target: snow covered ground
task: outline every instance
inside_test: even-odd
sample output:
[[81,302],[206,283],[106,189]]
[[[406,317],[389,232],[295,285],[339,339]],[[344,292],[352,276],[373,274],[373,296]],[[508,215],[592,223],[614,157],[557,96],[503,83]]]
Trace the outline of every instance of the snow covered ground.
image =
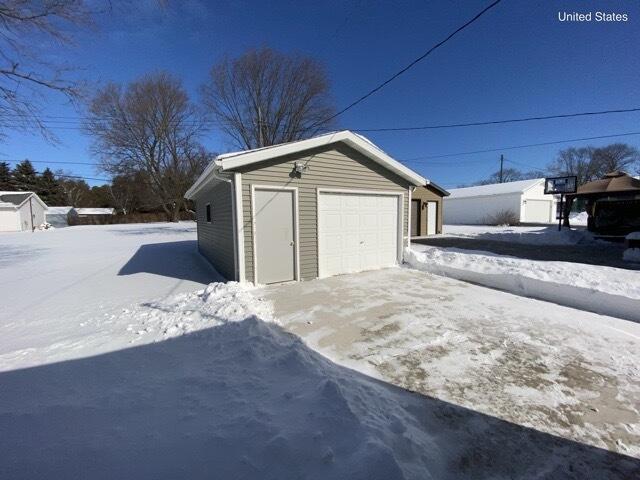
[[[79,355],[93,354],[124,346],[107,326],[114,314],[138,303],[195,290],[221,277],[202,258],[195,249],[195,224],[191,222],[174,224],[163,224],[95,226],[81,226],[33,233],[23,232],[0,235],[0,291],[3,307],[0,312],[0,371],[71,357],[74,351]],[[82,339],[76,346],[75,339]]]
[[[403,327],[414,341],[401,356],[388,349],[402,347],[402,342],[378,342],[380,367],[374,369],[366,356],[357,362],[333,362],[308,346],[331,353],[308,336],[307,343],[290,334],[261,290],[231,282],[206,285],[219,277],[195,250],[195,225],[184,223],[111,226],[83,226],[43,232],[0,235],[0,478],[24,479],[77,478],[167,479],[180,478],[438,479],[459,478],[627,478],[640,471],[636,446],[627,439],[639,436],[638,412],[637,325],[595,316],[606,323],[606,330],[594,330],[589,319],[589,335],[581,335],[582,325],[560,329],[554,340],[565,346],[571,333],[580,372],[587,379],[558,401],[563,409],[556,423],[573,425],[579,407],[566,411],[573,395],[606,409],[603,417],[619,419],[619,404],[632,405],[623,423],[627,433],[622,435],[616,422],[606,437],[598,428],[609,423],[589,412],[562,438],[534,416],[503,418],[496,414],[510,398],[532,398],[540,404],[553,398],[559,356],[529,349],[541,342],[542,325],[529,338],[512,336],[513,345],[532,354],[526,365],[550,364],[549,383],[529,391],[508,391],[490,410],[480,391],[493,395],[489,378],[496,373],[474,368],[480,358],[493,358],[497,346],[478,358],[484,331],[523,330],[518,321],[511,326],[512,308],[526,309],[532,300],[517,298],[507,305],[497,292],[476,287],[480,293],[467,297],[447,279],[433,280],[439,292],[422,297],[441,312],[433,318],[441,327],[415,318]],[[415,388],[413,377],[401,378],[390,358],[411,362],[419,342],[442,342],[450,336],[459,353],[440,363],[433,357],[433,381],[445,386],[451,363],[459,366],[460,379],[478,376],[476,389],[458,388],[457,397],[412,393],[399,387]],[[353,286],[375,286],[340,311],[346,328],[360,331],[359,319],[366,309],[368,320],[383,329],[386,307],[414,309],[405,286],[396,299],[390,283],[380,296],[379,281],[362,276]],[[469,332],[467,346],[454,340],[471,325],[452,326],[473,299],[485,298],[478,329]],[[306,304],[297,318],[306,325],[322,315],[323,305]],[[280,286],[293,299],[298,285]],[[367,327],[371,338],[386,338],[374,327]],[[554,326],[562,324],[560,314],[552,316]],[[607,365],[605,344],[613,356]],[[429,362],[419,365],[425,373],[431,368]],[[609,442],[618,434],[620,444]]]
[[567,262],[530,260],[494,254],[489,252],[436,247],[416,244],[412,244],[411,249],[407,251],[407,261],[414,268],[527,296],[599,313],[640,321],[640,271]]

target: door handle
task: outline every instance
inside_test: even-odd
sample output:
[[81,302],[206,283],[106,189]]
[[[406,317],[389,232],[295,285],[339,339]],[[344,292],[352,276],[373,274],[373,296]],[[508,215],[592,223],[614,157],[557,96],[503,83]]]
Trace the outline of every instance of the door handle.
[[293,242],[292,240],[290,243],[290,246],[294,246],[295,244],[294,240]]

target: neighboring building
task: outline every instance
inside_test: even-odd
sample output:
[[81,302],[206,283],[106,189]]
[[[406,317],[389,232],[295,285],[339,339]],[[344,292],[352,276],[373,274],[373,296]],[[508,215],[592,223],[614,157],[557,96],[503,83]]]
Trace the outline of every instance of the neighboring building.
[[402,262],[404,247],[408,244],[410,228],[409,203],[412,187],[425,185],[428,181],[392,158],[365,138],[349,131],[341,131],[304,140],[259,149],[220,155],[207,168],[185,195],[196,203],[199,251],[228,279],[266,284],[296,280],[305,280],[391,266]]
[[29,230],[33,231],[45,222],[45,214],[47,210],[47,206],[34,192],[8,191],[0,191],[0,231],[24,231]]
[[424,236],[442,233],[443,215],[443,197],[448,196],[450,193],[443,189],[431,181],[430,183],[424,186],[418,187],[413,191],[411,199],[411,237]]
[[115,208],[75,208],[75,211],[79,219],[92,218],[109,217],[115,214]]
[[464,188],[450,189],[450,196],[444,200],[445,205],[444,220],[445,224],[492,224],[497,216],[505,212],[513,212],[520,223],[552,223],[556,217],[556,199],[551,195],[544,195],[544,178],[535,179],[476,186]]
[[633,177],[624,172],[615,171],[608,174],[602,179],[590,182],[578,187],[576,194],[567,196],[567,203],[564,210],[565,224],[569,222],[568,217],[571,209],[571,205],[574,200],[581,199],[585,201],[585,208],[588,215],[587,226],[589,230],[602,235],[622,236],[635,231],[640,231],[640,180]]
[[46,214],[46,222],[52,225],[53,227],[58,228],[69,226],[70,217],[76,217],[77,213],[73,206],[58,206],[56,207],[48,207]]

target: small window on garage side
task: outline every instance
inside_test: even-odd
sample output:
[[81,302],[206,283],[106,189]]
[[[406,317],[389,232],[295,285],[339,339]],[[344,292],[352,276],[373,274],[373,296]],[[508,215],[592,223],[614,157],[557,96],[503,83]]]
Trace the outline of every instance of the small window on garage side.
[[206,204],[206,221],[207,223],[211,223],[212,218],[211,213],[211,204]]

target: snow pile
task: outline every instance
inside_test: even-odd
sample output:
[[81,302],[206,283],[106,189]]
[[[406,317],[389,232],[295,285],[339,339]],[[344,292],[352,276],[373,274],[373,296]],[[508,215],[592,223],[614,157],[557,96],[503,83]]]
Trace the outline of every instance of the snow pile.
[[636,321],[640,320],[640,272],[608,267],[565,262],[548,262],[528,260],[494,254],[486,252],[414,245],[411,249],[407,249],[405,257],[410,266],[425,271],[499,289],[526,296],[598,313]]
[[158,338],[169,338],[202,329],[221,325],[230,322],[236,322],[244,320],[254,315],[264,321],[274,322],[270,303],[255,297],[250,293],[255,287],[247,283],[229,282],[227,283],[212,283],[204,289],[194,292],[177,295],[165,300],[144,303],[131,309],[125,307],[119,315],[111,315],[117,324],[127,324],[127,330],[139,336],[148,335]]
[[170,338],[104,354],[0,373],[0,452],[0,478],[48,479],[52,478],[133,479],[217,478],[396,479],[446,478],[446,462],[421,419],[421,397],[372,379],[330,362],[274,323],[261,321],[254,313],[270,314],[264,302],[252,297],[247,287],[232,283],[211,285],[202,291],[135,308],[122,313],[139,327]]
[[569,218],[571,226],[572,225],[587,225],[588,219],[588,215],[586,211],[582,211],[584,212],[575,213],[575,212],[570,214]]
[[595,241],[592,234],[585,230],[579,230],[563,228],[562,230],[558,231],[557,225],[544,227],[483,226],[471,225],[445,225],[444,230],[445,236],[514,243],[537,245],[572,245],[590,243]]

